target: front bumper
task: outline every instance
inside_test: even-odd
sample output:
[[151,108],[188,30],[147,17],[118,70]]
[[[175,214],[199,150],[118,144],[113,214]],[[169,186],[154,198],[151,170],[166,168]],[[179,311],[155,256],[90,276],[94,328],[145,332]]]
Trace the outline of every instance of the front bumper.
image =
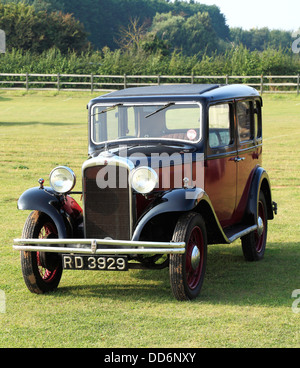
[[178,243],[172,242],[168,243],[164,242],[123,241],[100,239],[15,239],[14,242],[13,249],[17,251],[44,252],[50,253],[73,254],[116,255],[125,255],[170,254],[185,254],[185,242]]

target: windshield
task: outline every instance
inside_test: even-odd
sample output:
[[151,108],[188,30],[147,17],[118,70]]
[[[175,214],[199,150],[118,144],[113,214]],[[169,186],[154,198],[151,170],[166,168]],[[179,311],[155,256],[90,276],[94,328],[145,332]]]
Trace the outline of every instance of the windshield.
[[91,121],[92,127],[91,131],[93,143],[99,144],[111,141],[123,140],[127,139],[146,140],[152,139],[184,141],[196,143],[201,139],[200,127],[201,119],[201,105],[195,102],[189,103],[179,103],[170,102],[166,103],[147,105],[143,104],[98,104],[93,106],[91,113]]

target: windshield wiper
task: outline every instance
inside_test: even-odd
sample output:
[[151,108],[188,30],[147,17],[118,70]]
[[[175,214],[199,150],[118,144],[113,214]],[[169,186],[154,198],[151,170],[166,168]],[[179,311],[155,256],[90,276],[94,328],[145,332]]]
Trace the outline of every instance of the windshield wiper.
[[100,114],[106,113],[113,110],[117,107],[119,106],[123,106],[123,103],[119,103],[117,104],[116,104],[112,106],[108,107],[105,109],[99,112],[97,112],[91,115],[94,116]]
[[172,102],[171,104],[171,102],[167,104],[155,111],[144,117],[146,118],[146,119],[164,110],[173,105],[174,105],[176,104]]

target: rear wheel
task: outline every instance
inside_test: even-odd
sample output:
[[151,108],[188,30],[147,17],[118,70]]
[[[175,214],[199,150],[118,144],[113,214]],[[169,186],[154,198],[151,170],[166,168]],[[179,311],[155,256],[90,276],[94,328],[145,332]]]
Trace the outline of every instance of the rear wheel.
[[258,229],[255,231],[247,235],[242,238],[242,247],[244,256],[246,260],[250,262],[259,261],[263,259],[265,253],[267,238],[268,224],[267,211],[267,207],[265,197],[261,190],[259,197],[258,208]]
[[[61,258],[57,253],[34,252],[21,251],[21,263],[23,276],[26,286],[32,293],[41,294],[55,290],[58,286],[62,275],[62,265]],[[24,226],[22,238],[27,239],[42,238],[40,239],[58,238],[58,233],[55,225],[51,219],[45,214],[38,211],[34,211],[29,216],[26,221]]]
[[182,216],[178,221],[174,231],[173,240],[175,242],[186,242],[186,250],[185,254],[175,254],[170,256],[170,280],[173,293],[176,299],[182,301],[196,299],[200,293],[204,280],[206,268],[207,254],[207,239],[205,223],[202,217],[196,213],[190,213]]

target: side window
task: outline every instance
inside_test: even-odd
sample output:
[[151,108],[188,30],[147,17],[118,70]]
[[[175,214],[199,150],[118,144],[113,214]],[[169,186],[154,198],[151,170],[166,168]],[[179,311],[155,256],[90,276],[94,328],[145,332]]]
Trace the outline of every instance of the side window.
[[229,145],[231,142],[231,119],[230,104],[218,104],[220,105],[211,106],[209,109],[209,144],[211,148],[215,148]]
[[262,136],[262,128],[261,109],[261,105],[259,101],[255,101],[254,104],[254,137],[257,138],[261,138]]
[[251,129],[251,104],[248,100],[244,102],[238,102],[237,107],[238,127],[240,141],[243,142],[250,140],[253,136],[255,134],[252,134]]

